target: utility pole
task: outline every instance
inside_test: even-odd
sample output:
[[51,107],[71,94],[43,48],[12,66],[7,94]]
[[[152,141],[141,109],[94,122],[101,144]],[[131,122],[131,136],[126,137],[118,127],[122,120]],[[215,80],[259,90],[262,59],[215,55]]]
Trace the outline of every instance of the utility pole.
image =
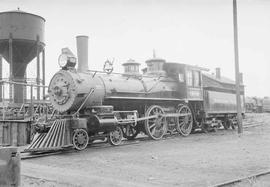
[[237,4],[236,0],[233,0],[233,16],[234,34],[234,44],[235,62],[235,72],[236,88],[236,92],[237,110],[237,114],[238,130],[238,134],[242,134],[243,133],[242,120],[241,103],[240,92],[240,88],[239,71],[239,63],[238,46],[238,30],[237,25],[238,27],[237,18]]

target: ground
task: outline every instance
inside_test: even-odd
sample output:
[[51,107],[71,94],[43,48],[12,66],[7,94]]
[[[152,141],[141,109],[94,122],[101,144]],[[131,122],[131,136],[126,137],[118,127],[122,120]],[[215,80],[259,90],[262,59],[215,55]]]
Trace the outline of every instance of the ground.
[[[212,133],[199,133],[193,134],[187,137],[177,136],[170,137],[159,141],[136,141],[129,145],[120,146],[114,147],[106,144],[90,147],[83,151],[26,160],[21,161],[21,180],[22,186],[116,186],[114,187],[135,186],[214,186],[220,183],[241,177],[264,171],[270,170],[270,114],[249,114],[246,121],[258,121],[263,122],[263,125],[247,128],[244,129],[244,133],[240,136],[234,130],[222,130]],[[261,181],[255,179],[245,181],[235,186],[270,186],[270,176]]]

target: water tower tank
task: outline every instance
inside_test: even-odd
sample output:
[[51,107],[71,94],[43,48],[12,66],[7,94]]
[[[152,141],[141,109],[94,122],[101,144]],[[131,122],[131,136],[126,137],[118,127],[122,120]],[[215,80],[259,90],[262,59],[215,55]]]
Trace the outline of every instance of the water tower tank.
[[[44,40],[44,29],[45,19],[40,16],[18,10],[16,11],[0,12],[0,53],[3,57],[10,65],[11,70],[10,72],[12,80],[17,81],[24,81],[24,77],[26,69],[28,63],[36,57],[43,49],[45,45]],[[14,98],[15,102],[21,103],[23,100],[23,89],[19,86],[14,86]]]

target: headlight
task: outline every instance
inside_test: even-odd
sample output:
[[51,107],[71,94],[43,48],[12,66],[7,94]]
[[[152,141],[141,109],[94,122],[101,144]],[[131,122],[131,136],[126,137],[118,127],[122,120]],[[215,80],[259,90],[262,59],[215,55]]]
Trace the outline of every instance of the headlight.
[[62,50],[62,54],[60,55],[58,59],[58,63],[61,68],[74,67],[76,66],[76,60],[77,62],[76,58],[71,51],[67,48],[63,48]]
[[67,54],[61,54],[58,59],[58,63],[61,68],[65,67],[66,66],[68,62],[68,58]]

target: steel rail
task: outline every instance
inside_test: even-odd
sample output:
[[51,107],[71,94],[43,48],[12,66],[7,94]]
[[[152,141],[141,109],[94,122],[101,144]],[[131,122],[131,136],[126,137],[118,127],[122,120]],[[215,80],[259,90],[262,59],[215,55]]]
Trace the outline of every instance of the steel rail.
[[74,149],[60,149],[58,150],[53,151],[53,150],[45,152],[38,152],[34,154],[32,152],[32,154],[28,152],[20,152],[21,156],[21,160],[23,160],[35,158],[43,157],[47,156],[56,155],[67,153],[70,153],[78,151]]
[[256,177],[256,178],[259,177],[264,176],[270,174],[270,170],[265,170],[267,171],[260,172],[253,174],[247,176],[234,179],[230,180],[220,183],[214,184],[216,185],[212,185],[209,187],[225,187],[231,185],[235,185],[233,184],[239,183],[245,180]]

